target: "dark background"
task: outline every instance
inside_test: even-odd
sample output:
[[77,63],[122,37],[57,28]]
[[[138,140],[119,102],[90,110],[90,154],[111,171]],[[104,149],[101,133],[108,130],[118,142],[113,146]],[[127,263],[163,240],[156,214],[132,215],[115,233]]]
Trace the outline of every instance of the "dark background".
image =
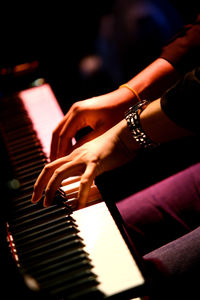
[[[81,72],[79,64],[84,57],[93,54],[101,55],[101,48],[97,42],[100,35],[100,26],[102,17],[106,15],[115,14],[120,21],[120,5],[116,13],[114,4],[121,1],[110,0],[92,1],[62,1],[62,5],[59,1],[45,3],[29,1],[15,4],[8,2],[0,7],[0,70],[6,70],[6,75],[0,75],[0,96],[28,86],[29,82],[39,77],[44,77],[51,85],[65,113],[74,101],[107,92],[119,85],[118,80],[110,74],[110,70],[106,64],[94,74],[86,75]],[[159,55],[161,48],[173,34],[185,24],[193,21],[198,10],[196,1],[190,0],[190,5],[185,1],[152,0],[151,2],[162,11],[166,13],[167,24],[170,24],[169,28],[159,36],[155,24],[148,20],[141,20],[139,28],[139,40],[130,44],[129,51],[125,52],[123,46],[120,58],[123,71],[120,78],[124,82],[144,67]],[[7,300],[17,296],[31,299],[32,295],[23,285],[23,280],[17,272],[7,250],[5,223],[7,209],[6,204],[10,196],[9,191],[5,191],[4,185],[9,179],[9,165],[6,159],[6,152],[3,148],[3,144],[0,140],[1,149],[0,156],[1,175],[0,180],[1,205],[0,222],[0,250],[2,262],[0,270],[1,278],[1,292]],[[39,65],[38,69],[32,74],[25,75],[19,78],[13,75],[13,66],[33,61],[37,61]],[[150,23],[152,27],[145,26]],[[151,30],[146,32],[147,27]],[[121,45],[118,42],[119,50]]]
[[[82,99],[106,92],[117,87],[119,83],[103,70],[91,78],[83,77],[80,73],[79,64],[81,59],[88,55],[98,53],[97,40],[100,34],[100,23],[103,16],[114,13],[119,20],[124,11],[120,7],[124,1],[116,0],[90,1],[86,0],[84,1],[57,1],[45,3],[41,1],[36,2],[30,1],[23,3],[18,2],[14,4],[9,2],[1,6],[0,11],[0,68],[8,68],[18,64],[35,60],[39,61],[41,74],[50,82],[63,108],[65,113],[73,102]],[[127,44],[129,49],[121,53],[122,62],[125,66],[123,75],[121,81],[126,80],[136,73],[157,57],[163,44],[184,24],[193,21],[197,11],[197,3],[191,0],[189,6],[187,1],[169,0],[153,0],[145,2],[150,2],[165,14],[166,21],[169,25],[164,33],[162,31],[162,41],[155,28],[155,24],[148,20],[150,26],[147,26],[143,20],[139,22],[140,39],[134,45],[134,38],[132,44]],[[0,81],[0,90],[4,89],[4,82]],[[127,4],[132,1],[126,0]],[[148,29],[150,32],[143,32]]]

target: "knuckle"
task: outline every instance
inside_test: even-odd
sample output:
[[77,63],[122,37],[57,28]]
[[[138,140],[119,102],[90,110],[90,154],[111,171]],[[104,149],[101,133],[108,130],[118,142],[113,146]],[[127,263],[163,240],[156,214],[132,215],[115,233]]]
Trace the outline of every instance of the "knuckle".
[[79,101],[75,102],[72,106],[72,112],[71,110],[72,115],[77,117],[78,116],[79,116],[84,109],[84,101]]
[[81,101],[79,101],[75,102],[72,106],[72,111],[76,113],[78,113],[80,111],[81,105]]
[[38,183],[36,181],[33,187],[34,190],[37,190],[38,188]]
[[53,129],[52,134],[53,136],[57,134],[58,130],[57,126],[56,128]]
[[61,131],[60,135],[59,133],[59,138],[60,142],[64,140],[65,135],[65,131]]
[[57,126],[57,127],[53,129],[52,134],[52,138],[54,139],[58,137],[60,130],[62,130],[64,119],[66,117],[64,117],[62,122],[58,125]]
[[85,177],[81,178],[80,183],[83,187],[84,186],[88,185],[90,181],[89,178],[83,178]]
[[52,133],[52,139],[56,139],[55,138],[57,135],[58,134],[57,129],[54,129]]
[[59,169],[56,169],[54,172],[54,176],[53,174],[54,178],[54,179],[58,179],[61,173]]
[[49,172],[51,168],[51,164],[49,163],[50,164],[46,164],[43,170],[45,174]]
[[45,191],[45,196],[48,197],[51,191],[50,187],[47,187]]

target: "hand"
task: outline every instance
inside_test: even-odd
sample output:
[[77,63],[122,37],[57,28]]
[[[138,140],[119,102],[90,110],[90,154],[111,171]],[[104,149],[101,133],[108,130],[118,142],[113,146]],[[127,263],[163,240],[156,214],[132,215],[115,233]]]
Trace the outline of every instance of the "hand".
[[[51,161],[56,159],[62,157],[81,145],[95,138],[103,133],[120,121],[124,117],[124,113],[126,109],[130,106],[130,101],[132,101],[132,95],[129,90],[123,89],[119,89],[111,93],[86,100],[74,103],[61,122],[53,132],[50,157]],[[79,130],[88,126],[93,130],[84,137],[74,146],[72,144],[72,139],[76,134]]]
[[[134,105],[137,101],[132,92],[124,87],[107,94],[83,101],[76,102],[70,109],[62,121],[53,132],[50,156],[51,160],[61,157],[71,152],[76,147],[98,136],[113,126],[123,118],[124,113],[128,108],[130,106]],[[159,97],[173,84],[180,78],[180,76],[169,62],[162,58],[158,58],[146,68],[128,82],[130,86],[134,87],[143,99],[155,100]],[[73,147],[71,141],[79,129],[89,126],[94,130]]]
[[32,199],[32,203],[39,201],[42,196],[43,190],[46,188],[44,203],[45,206],[52,205],[56,190],[60,187],[63,180],[72,176],[80,176],[80,184],[78,196],[78,204],[79,208],[84,207],[88,197],[89,190],[96,176],[100,175],[104,172],[115,168],[129,161],[134,155],[135,143],[128,128],[125,119],[118,124],[106,132],[102,135],[91,141],[86,143],[73,151],[72,153],[64,157],[58,159],[46,165],[39,176],[35,184]]

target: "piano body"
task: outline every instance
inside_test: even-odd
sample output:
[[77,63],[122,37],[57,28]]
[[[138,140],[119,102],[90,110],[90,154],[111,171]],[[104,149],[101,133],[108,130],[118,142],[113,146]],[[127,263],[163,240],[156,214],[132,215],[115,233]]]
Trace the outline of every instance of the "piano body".
[[11,191],[8,198],[2,200],[8,202],[6,215],[1,223],[7,236],[7,244],[15,266],[27,288],[31,293],[33,299],[38,299],[42,295],[41,299],[80,299],[84,297],[88,299],[128,299],[143,296],[145,292],[145,280],[137,261],[124,239],[106,204],[102,199],[95,184],[91,189],[90,201],[86,209],[74,210],[79,181],[76,177],[67,179],[63,184],[62,191],[58,195],[54,205],[48,208],[44,208],[41,203],[33,204],[30,201],[34,182],[45,164],[48,160],[52,131],[63,117],[63,113],[49,84],[45,83],[37,87],[29,88],[0,99],[0,127],[2,136],[13,172],[13,176],[8,183]]

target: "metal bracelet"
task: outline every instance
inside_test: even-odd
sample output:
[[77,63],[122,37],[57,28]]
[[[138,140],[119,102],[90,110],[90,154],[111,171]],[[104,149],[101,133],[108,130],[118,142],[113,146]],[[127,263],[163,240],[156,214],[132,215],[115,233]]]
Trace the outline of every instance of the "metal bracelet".
[[158,146],[159,145],[155,143],[149,138],[147,136],[143,130],[140,123],[140,115],[142,111],[146,108],[149,103],[148,101],[144,100],[131,107],[130,107],[126,113],[125,114],[125,118],[133,136],[137,143],[139,143],[143,149],[151,150],[152,149]]

